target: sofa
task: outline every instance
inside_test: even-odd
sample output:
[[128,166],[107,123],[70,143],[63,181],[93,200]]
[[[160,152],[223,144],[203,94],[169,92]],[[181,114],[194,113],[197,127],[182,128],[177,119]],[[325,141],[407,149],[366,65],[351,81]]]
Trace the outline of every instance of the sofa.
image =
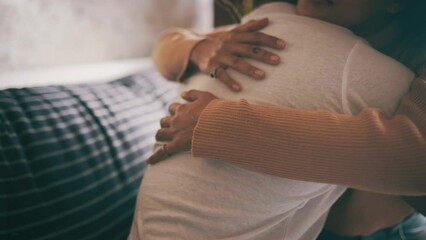
[[165,82],[152,65],[135,74],[116,80],[103,83],[46,86],[8,89],[0,90],[0,239],[126,239],[131,224],[137,191],[147,165],[145,161],[151,153],[155,140],[154,135],[159,126],[159,119],[167,113],[167,106],[177,94],[175,84]]

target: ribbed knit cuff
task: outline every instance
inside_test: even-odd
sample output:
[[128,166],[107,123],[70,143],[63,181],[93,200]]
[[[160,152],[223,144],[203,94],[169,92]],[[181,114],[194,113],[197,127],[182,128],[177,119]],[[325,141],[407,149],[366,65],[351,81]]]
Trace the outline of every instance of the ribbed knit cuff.
[[180,61],[182,64],[180,68],[176,77],[176,81],[181,82],[184,80],[184,77],[189,65],[190,61],[190,57],[195,47],[200,43],[206,39],[203,37],[195,37],[192,39],[188,39],[182,42],[179,46],[178,54],[177,59],[176,61]]
[[185,74],[189,65],[190,58],[192,51],[196,45],[205,39],[205,37],[189,30],[183,29],[171,29],[160,39],[152,54],[153,59],[155,64],[157,68],[166,79],[174,81],[182,81],[182,78]]
[[[219,145],[213,143],[220,141],[227,138],[230,134],[228,133],[233,129],[229,129],[226,125],[227,119],[230,118],[237,117],[234,110],[236,107],[237,102],[230,101],[217,99],[210,102],[201,114],[196,127],[194,131],[192,142],[192,152],[194,156],[208,156],[218,150],[214,148]],[[212,131],[212,129],[220,129],[220,131]],[[218,114],[218,109],[220,109],[220,114]]]

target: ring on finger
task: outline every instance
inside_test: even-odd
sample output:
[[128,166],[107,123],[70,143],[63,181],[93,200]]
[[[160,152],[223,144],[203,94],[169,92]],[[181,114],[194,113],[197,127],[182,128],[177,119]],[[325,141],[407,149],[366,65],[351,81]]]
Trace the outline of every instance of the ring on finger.
[[161,149],[163,154],[165,158],[169,158],[171,155],[166,152],[165,148],[166,144],[163,144]]
[[215,78],[215,79],[219,77],[217,75],[219,68],[222,68],[220,67],[221,66],[217,67],[210,72],[210,76],[211,78]]
[[167,120],[167,117],[164,117],[160,119],[160,125],[161,127],[165,127],[168,125],[164,122]]

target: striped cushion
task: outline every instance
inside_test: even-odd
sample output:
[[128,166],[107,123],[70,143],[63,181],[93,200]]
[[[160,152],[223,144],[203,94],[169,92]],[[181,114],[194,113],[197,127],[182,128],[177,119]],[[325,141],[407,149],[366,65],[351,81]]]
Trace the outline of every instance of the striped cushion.
[[91,85],[61,86],[0,90],[0,239],[126,239],[130,228],[137,191],[146,165],[144,161],[150,154],[154,143],[154,135],[159,126],[159,119],[166,114],[167,105],[176,95],[177,85],[163,81],[158,73],[151,68],[141,74],[108,83]]

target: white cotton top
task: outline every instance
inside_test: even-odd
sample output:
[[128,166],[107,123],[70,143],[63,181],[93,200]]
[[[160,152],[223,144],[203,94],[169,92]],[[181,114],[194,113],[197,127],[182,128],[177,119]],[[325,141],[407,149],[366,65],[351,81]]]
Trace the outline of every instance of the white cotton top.
[[[316,238],[323,226],[328,210],[344,191],[346,187],[327,184],[305,182],[276,177],[251,171],[217,160],[192,157],[190,153],[183,153],[148,168],[139,191],[134,221],[129,239],[269,239],[311,240]],[[267,104],[313,110],[323,109],[339,113],[356,114],[366,107],[378,107],[392,114],[401,97],[408,89],[414,75],[411,71],[396,61],[380,53],[372,48],[363,40],[344,28],[318,20],[296,15],[294,6],[284,3],[270,3],[259,8],[244,18],[244,22],[251,19],[270,18],[270,23],[264,32],[286,40],[287,46],[284,51],[273,51],[281,56],[282,62],[279,67],[255,62],[251,62],[267,73],[266,79],[260,81],[252,79],[229,69],[231,76],[242,84],[243,92],[233,93],[220,82],[202,74],[192,76],[181,90],[197,89],[209,91],[221,98],[230,99],[247,99],[250,103]],[[258,161],[268,161],[268,159],[258,159]],[[258,139],[265,142],[269,139]]]

